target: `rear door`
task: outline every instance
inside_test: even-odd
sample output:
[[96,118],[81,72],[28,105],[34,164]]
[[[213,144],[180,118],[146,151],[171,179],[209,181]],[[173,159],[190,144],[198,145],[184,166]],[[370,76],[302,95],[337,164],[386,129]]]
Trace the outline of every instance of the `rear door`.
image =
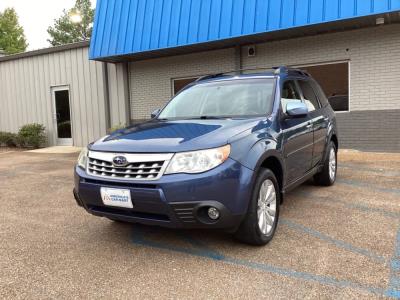
[[308,108],[309,112],[310,121],[312,122],[313,136],[313,147],[312,162],[311,167],[315,166],[321,161],[324,151],[326,143],[327,133],[328,129],[329,119],[324,116],[324,111],[312,86],[310,80],[299,80],[298,83],[300,87],[304,100]]
[[[293,182],[300,178],[310,170],[312,161],[313,141],[312,125],[309,116],[298,118],[285,118],[281,120],[281,125],[283,132],[283,145],[287,178],[288,184]],[[281,91],[281,107],[284,113],[286,113],[286,105],[290,102],[297,101],[302,102],[301,95],[298,86],[294,80],[289,80],[284,82]]]

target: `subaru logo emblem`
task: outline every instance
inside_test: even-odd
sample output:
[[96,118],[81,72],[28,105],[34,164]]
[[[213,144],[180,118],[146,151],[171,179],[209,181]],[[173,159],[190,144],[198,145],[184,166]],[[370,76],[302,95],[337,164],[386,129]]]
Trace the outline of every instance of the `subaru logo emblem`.
[[121,156],[117,156],[113,158],[113,164],[116,166],[124,167],[125,166],[129,163],[128,162],[126,158],[127,157]]

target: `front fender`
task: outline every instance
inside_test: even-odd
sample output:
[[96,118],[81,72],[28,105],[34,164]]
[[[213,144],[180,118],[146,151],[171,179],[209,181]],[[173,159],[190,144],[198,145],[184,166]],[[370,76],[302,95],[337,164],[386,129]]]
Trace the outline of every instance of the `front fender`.
[[253,146],[241,162],[244,166],[254,171],[253,174],[252,183],[253,185],[258,175],[258,171],[261,167],[261,166],[267,159],[272,157],[278,160],[280,165],[282,169],[282,188],[285,184],[285,167],[282,153],[277,149],[277,145],[276,141],[272,140],[262,140],[253,145]]
[[254,171],[258,170],[261,164],[269,157],[274,157],[278,159],[282,167],[284,166],[283,161],[282,153],[278,150],[277,151],[278,146],[276,141],[272,139],[266,139],[256,142],[243,158],[239,162],[246,167]]

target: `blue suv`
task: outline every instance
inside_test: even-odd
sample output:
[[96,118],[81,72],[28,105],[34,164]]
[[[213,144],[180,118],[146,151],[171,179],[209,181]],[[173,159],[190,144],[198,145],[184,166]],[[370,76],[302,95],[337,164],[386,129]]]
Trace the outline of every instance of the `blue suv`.
[[336,177],[338,141],[335,114],[321,88],[311,76],[302,70],[281,67],[268,72],[257,74],[219,74],[202,77],[179,92],[163,109],[155,111],[149,121],[117,131],[89,145],[82,150],[75,168],[75,184],[74,195],[78,204],[91,214],[108,218],[112,220],[178,228],[217,228],[232,231],[239,240],[256,245],[264,245],[272,239],[277,227],[280,208],[285,193],[311,178],[319,185],[328,186],[334,184]]

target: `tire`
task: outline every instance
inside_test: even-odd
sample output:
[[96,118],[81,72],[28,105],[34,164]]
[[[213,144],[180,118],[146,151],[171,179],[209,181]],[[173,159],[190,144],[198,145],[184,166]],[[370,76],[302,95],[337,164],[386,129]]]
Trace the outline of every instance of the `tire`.
[[317,185],[324,186],[331,186],[335,183],[336,179],[337,169],[337,150],[335,144],[331,141],[328,146],[327,153],[327,155],[324,162],[322,170],[318,173],[314,175],[314,181]]
[[[257,177],[255,182],[251,199],[249,205],[248,211],[243,221],[235,234],[235,238],[242,242],[249,244],[258,246],[265,245],[272,240],[275,233],[279,217],[279,211],[281,200],[281,196],[278,182],[273,172],[268,169],[262,169]],[[259,198],[262,191],[266,191],[264,194],[268,196],[268,191],[268,190],[273,188],[270,193],[271,197],[266,197]],[[266,226],[263,231],[261,224],[265,224],[260,219],[268,221]],[[268,199],[266,198],[273,199],[268,205],[268,201],[261,201],[260,199]],[[274,209],[275,209],[273,220],[265,215],[267,213],[270,218]],[[276,203],[273,205],[273,200]],[[261,205],[259,207],[259,200]]]

